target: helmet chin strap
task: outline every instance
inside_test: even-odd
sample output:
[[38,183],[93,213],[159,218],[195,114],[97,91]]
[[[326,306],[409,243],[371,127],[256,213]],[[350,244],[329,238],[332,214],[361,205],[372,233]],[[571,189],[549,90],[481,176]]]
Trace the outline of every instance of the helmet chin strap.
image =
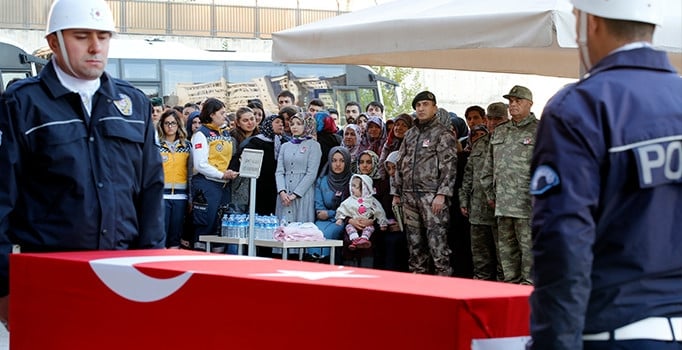
[[63,38],[62,31],[58,29],[55,33],[57,37],[60,49],[61,54],[63,58],[64,62],[63,62],[66,67],[69,71],[74,77],[81,79],[76,72],[75,72],[70,64],[70,62]]
[[579,9],[579,24],[577,42],[579,50],[580,56],[580,76],[583,77],[588,73],[592,66],[589,55],[587,37],[587,13]]

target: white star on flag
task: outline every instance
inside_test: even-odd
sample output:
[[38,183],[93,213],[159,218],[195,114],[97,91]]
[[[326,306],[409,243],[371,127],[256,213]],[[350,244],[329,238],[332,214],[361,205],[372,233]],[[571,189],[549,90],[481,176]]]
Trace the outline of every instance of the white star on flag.
[[376,278],[379,276],[373,275],[357,274],[353,274],[353,270],[325,271],[316,272],[310,271],[284,270],[277,270],[277,273],[273,273],[253,274],[253,276],[280,277],[289,277],[302,278],[308,280],[317,280],[331,278]]

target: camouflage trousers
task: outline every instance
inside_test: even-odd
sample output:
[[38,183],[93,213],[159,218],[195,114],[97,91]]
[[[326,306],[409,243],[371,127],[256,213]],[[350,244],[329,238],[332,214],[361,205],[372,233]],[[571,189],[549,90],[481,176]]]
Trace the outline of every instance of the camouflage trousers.
[[449,203],[447,199],[443,210],[440,215],[435,215],[431,209],[431,203],[435,197],[435,193],[403,193],[401,198],[402,202],[404,221],[409,255],[408,260],[409,270],[412,272],[425,274],[429,273],[431,263],[433,264],[434,274],[448,276],[452,276],[452,268],[450,262],[451,251],[447,242],[447,233],[449,221]]
[[497,225],[478,225],[472,224],[470,232],[471,238],[471,247],[474,279],[489,280],[493,281],[503,279],[502,271],[499,262],[497,244]]
[[500,261],[505,282],[524,284],[533,284],[530,276],[533,259],[531,249],[532,247],[530,219],[526,219],[509,217],[497,217],[498,231],[498,254]]

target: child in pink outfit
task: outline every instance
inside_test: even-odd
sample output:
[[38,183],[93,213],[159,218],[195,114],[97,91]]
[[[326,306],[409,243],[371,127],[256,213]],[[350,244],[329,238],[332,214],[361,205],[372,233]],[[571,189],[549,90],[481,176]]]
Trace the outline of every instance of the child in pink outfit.
[[[349,185],[351,195],[341,203],[336,212],[336,225],[342,225],[345,219],[354,218],[359,218],[372,219],[379,224],[382,230],[387,229],[388,222],[386,214],[378,200],[373,195],[373,181],[369,176],[356,174],[351,177]],[[359,235],[354,226],[349,223],[345,228],[351,242],[349,249],[353,250],[357,248],[367,248],[371,247],[370,237],[374,231],[374,225],[366,226]]]

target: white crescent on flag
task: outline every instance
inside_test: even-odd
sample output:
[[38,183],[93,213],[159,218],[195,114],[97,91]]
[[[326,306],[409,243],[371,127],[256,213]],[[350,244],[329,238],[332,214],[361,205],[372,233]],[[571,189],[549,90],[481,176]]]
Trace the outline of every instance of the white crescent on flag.
[[262,258],[232,255],[191,255],[183,256],[146,256],[97,259],[89,262],[92,269],[101,281],[115,293],[126,299],[138,302],[154,302],[165,298],[171,295],[181,288],[193,274],[190,270],[176,277],[165,279],[151,277],[141,272],[132,265],[142,263],[184,261],[213,261],[236,260],[257,260]]

